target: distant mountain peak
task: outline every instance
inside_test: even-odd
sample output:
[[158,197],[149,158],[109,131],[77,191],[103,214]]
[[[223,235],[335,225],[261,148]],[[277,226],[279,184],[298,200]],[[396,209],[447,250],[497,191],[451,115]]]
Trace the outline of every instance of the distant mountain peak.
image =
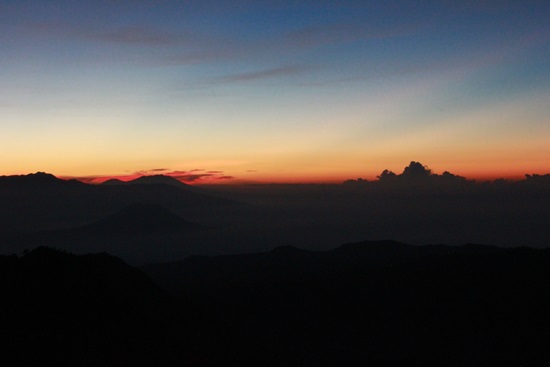
[[110,179],[105,181],[100,185],[124,185],[127,183],[121,180],[117,179],[112,178],[114,179]]
[[198,227],[198,225],[185,220],[159,204],[139,203],[134,203],[120,210],[108,217],[98,221],[87,227],[103,230],[107,232],[126,232],[134,233],[165,231],[187,229]]
[[8,186],[17,186],[48,185],[57,184],[65,181],[58,178],[51,174],[43,172],[30,173],[32,174],[22,175],[0,176],[0,184]]
[[123,181],[119,179],[113,178],[103,182],[102,185],[110,186],[119,185],[151,185],[149,184],[157,185],[161,184],[168,185],[180,188],[189,188],[190,186],[173,177],[164,175],[149,175],[147,176],[142,176],[136,179],[128,181]]
[[163,184],[170,185],[182,188],[183,187],[188,188],[188,185],[173,177],[164,175],[151,175],[149,176],[142,176],[136,179],[127,182],[127,184]]
[[26,175],[26,176],[37,177],[51,177],[55,178],[55,176],[49,173],[48,173],[41,171],[37,171],[37,172]]

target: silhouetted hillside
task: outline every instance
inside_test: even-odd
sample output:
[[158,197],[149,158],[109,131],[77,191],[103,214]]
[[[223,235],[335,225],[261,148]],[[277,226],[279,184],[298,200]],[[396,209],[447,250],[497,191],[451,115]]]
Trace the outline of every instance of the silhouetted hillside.
[[125,185],[126,183],[127,182],[117,179],[111,179],[107,180],[100,184],[103,185],[107,186],[110,185]]
[[242,364],[279,366],[318,365],[326,366],[355,365],[397,366],[412,364],[426,366],[535,366],[549,364],[550,356],[546,343],[550,336],[550,295],[547,290],[550,280],[550,251],[525,248],[506,249],[479,245],[455,246],[411,246],[391,241],[381,241],[345,245],[332,251],[314,252],[285,247],[266,253],[235,256],[209,257],[192,257],[177,263],[152,265],[144,268],[155,279],[182,297],[191,298],[214,312],[234,333],[234,350]]
[[[524,245],[543,248],[550,240],[550,227],[547,223],[550,213],[550,187],[545,175],[530,175],[522,181],[473,182],[448,173],[435,174],[417,162],[412,162],[396,179],[365,181],[331,185],[252,185],[207,187],[189,187],[170,177],[150,176],[136,181],[154,182],[147,184],[95,185],[59,180],[48,174],[6,177],[0,181],[18,181],[16,185],[0,186],[0,247],[6,251],[17,252],[40,245],[45,242],[18,242],[15,249],[9,239],[22,234],[80,228],[97,222],[135,203],[160,205],[182,218],[209,228],[200,234],[175,236],[152,231],[133,238],[99,241],[65,247],[52,241],[47,244],[79,252],[108,251],[134,264],[181,259],[192,254],[229,254],[263,252],[281,245],[296,245],[309,250],[328,250],[338,243],[354,242],[366,239],[390,238],[403,242],[417,244],[446,244],[481,243],[499,246]],[[169,181],[180,187],[156,182]],[[37,184],[35,180],[46,181],[51,184]]]
[[[220,218],[236,227],[243,223],[254,223],[254,228],[264,235],[262,240],[258,240],[264,247],[257,246],[256,251],[265,251],[278,245],[291,244],[314,250],[331,248],[334,243],[356,242],[365,239],[391,238],[403,242],[417,244],[431,244],[444,243],[456,245],[467,243],[481,243],[503,247],[521,245],[543,248],[550,242],[550,228],[547,224],[550,213],[550,182],[546,175],[526,175],[525,181],[499,180],[485,182],[469,180],[449,173],[435,174],[422,164],[413,161],[401,174],[386,172],[377,180],[356,179],[339,185],[321,184],[278,184],[266,185],[218,186],[219,192],[229,192],[235,200],[252,203],[263,210],[260,214],[246,218],[236,217]],[[200,210],[194,218],[198,221],[207,220],[208,215],[199,216]]]
[[153,175],[149,176],[142,176],[136,179],[128,181],[122,181],[118,179],[111,179],[106,181],[101,184],[103,185],[125,185],[148,184],[163,184],[185,189],[193,189],[193,187],[184,183],[177,179],[169,176],[163,175]]
[[128,184],[163,184],[170,185],[181,188],[191,189],[193,187],[186,184],[172,177],[164,175],[153,175],[151,176],[142,176],[134,180],[128,182]]
[[179,301],[158,288],[141,272],[106,254],[76,256],[46,248],[38,248],[21,257],[0,255],[0,291],[3,296],[0,312],[0,350],[3,360],[14,361],[17,365],[54,363],[58,365],[154,365],[329,366],[354,365],[399,366],[412,364],[426,366],[545,366],[550,362],[547,342],[550,337],[550,293],[550,251],[520,247],[507,249],[480,245],[452,246],[411,246],[391,240],[345,244],[331,251],[306,251],[290,246],[282,246],[270,252],[229,256],[193,256],[183,261],[142,267],[155,279],[171,289]]
[[90,233],[94,233],[99,236],[118,234],[138,234],[160,232],[167,232],[190,231],[203,228],[196,224],[184,220],[159,204],[133,204],[119,211],[108,217],[86,226],[82,227],[81,231]]
[[3,189],[33,189],[39,187],[53,187],[82,186],[84,184],[76,180],[61,180],[50,174],[42,172],[38,172],[33,174],[8,176],[0,176],[0,188]]
[[196,363],[200,360],[208,362],[216,354],[207,355],[204,346],[216,345],[218,332],[214,327],[214,323],[195,307],[177,301],[156,286],[145,274],[106,254],[76,256],[41,247],[34,250],[22,257],[0,256],[0,291],[2,295],[0,318],[0,348],[3,365],[77,365],[82,366],[149,365],[177,363]]
[[414,246],[388,240],[389,241],[367,241],[356,243],[348,243],[329,251],[309,251],[290,246],[278,247],[269,252],[226,256],[191,256],[183,260],[174,262],[148,265],[142,268],[165,286],[171,284],[170,290],[178,292],[172,285],[192,284],[203,285],[208,283],[239,282],[249,284],[267,282],[279,282],[284,280],[325,279],[336,274],[353,273],[395,266],[425,258],[431,259],[457,253],[488,253],[504,251],[503,249],[491,246],[475,245],[456,246],[434,245]]
[[188,255],[198,248],[189,243],[190,239],[207,235],[210,229],[206,227],[183,219],[169,210],[158,204],[132,204],[108,216],[92,223],[76,227],[56,230],[33,231],[10,234],[4,234],[0,239],[4,251],[17,253],[37,245],[46,245],[80,254],[91,252],[109,252],[117,256],[121,256],[130,263],[139,263],[146,259],[150,262],[158,258],[165,259],[174,256],[181,258]]
[[[162,178],[163,183],[158,183],[122,185],[92,185],[73,180],[69,181],[58,179],[51,175],[42,173],[21,176],[6,176],[0,177],[0,199],[3,204],[0,208],[0,233],[27,230],[67,228],[89,223],[135,203],[156,204],[161,205],[171,210],[178,211],[188,207],[216,207],[235,204],[233,202],[222,198],[211,196],[171,178]],[[167,180],[172,184],[165,184]],[[156,182],[157,178],[151,178]]]

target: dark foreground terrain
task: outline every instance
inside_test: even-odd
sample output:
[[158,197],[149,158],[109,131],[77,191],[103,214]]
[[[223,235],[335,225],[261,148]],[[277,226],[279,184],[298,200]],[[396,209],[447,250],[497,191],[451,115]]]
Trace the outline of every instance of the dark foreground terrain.
[[541,366],[550,364],[550,291],[550,250],[525,248],[501,248],[477,245],[455,246],[412,246],[390,241],[347,244],[330,251],[307,251],[291,247],[280,247],[268,252],[245,255],[217,256],[192,256],[178,262],[149,265],[137,269],[107,254],[75,255],[40,247],[21,256],[0,256],[0,291],[2,298],[0,311],[1,359],[14,365],[54,363],[61,365],[172,365],[343,366],[367,365],[376,366]]

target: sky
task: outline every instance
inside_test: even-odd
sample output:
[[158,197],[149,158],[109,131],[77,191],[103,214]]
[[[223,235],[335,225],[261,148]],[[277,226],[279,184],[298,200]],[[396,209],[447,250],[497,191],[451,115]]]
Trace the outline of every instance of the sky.
[[520,177],[527,173],[550,173],[550,1],[467,0],[385,1],[208,1],[121,0],[117,1],[0,1],[0,175],[45,171],[61,177],[77,177],[96,182],[110,177],[128,178],[157,173],[174,175],[188,182],[339,182],[351,178],[373,179],[385,168],[399,173],[412,160],[427,164],[436,174],[446,170],[470,178]]

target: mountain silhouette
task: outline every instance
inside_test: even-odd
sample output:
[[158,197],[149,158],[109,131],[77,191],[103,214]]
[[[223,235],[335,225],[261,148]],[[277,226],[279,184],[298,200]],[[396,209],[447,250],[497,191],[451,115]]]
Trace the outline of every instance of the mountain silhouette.
[[128,180],[128,184],[161,184],[170,185],[181,188],[185,188],[188,189],[193,187],[186,184],[176,179],[176,178],[164,175],[152,175],[150,176],[142,176],[136,179],[129,181]]
[[193,187],[184,183],[177,179],[173,177],[164,175],[151,175],[147,176],[142,176],[133,180],[128,181],[124,181],[117,179],[110,179],[102,183],[102,185],[146,185],[144,184],[154,185],[163,184],[185,189],[192,189]]
[[101,183],[101,185],[106,185],[104,186],[113,185],[125,185],[126,183],[127,182],[117,179],[116,179],[112,178],[114,179],[109,179]]
[[195,256],[179,262],[151,265],[141,268],[182,299],[192,299],[206,307],[231,328],[234,353],[244,365],[316,365],[325,366],[358,365],[397,366],[408,365],[412,361],[424,366],[548,365],[550,357],[546,342],[550,336],[550,296],[546,289],[550,283],[550,251],[525,248],[501,248],[479,245],[455,246],[414,246],[392,241],[375,241],[349,244],[331,251],[303,251],[287,246],[263,253],[213,257]]
[[0,233],[26,231],[47,230],[80,226],[100,219],[112,213],[135,203],[156,204],[161,205],[175,212],[182,211],[189,207],[217,207],[237,204],[236,202],[212,195],[193,188],[169,177],[155,177],[150,180],[164,182],[154,184],[146,179],[150,184],[98,185],[87,184],[74,180],[62,180],[44,172],[29,175],[0,177],[0,199],[3,203],[0,207]]
[[201,228],[201,226],[184,220],[169,210],[158,204],[149,204],[137,203],[124,208],[120,210],[108,217],[81,228],[84,231],[95,232],[102,235],[111,234],[126,234],[147,233],[171,231],[188,231]]
[[115,365],[196,364],[198,359],[207,361],[215,355],[203,355],[202,346],[217,344],[217,334],[213,320],[193,305],[180,302],[155,285],[144,273],[107,254],[94,254],[77,256],[44,247],[40,247],[21,257],[0,255],[0,291],[2,295],[2,311],[0,315],[0,348],[3,363],[17,365],[42,365],[46,364],[95,366],[100,365]]
[[[550,334],[550,296],[546,290],[550,281],[550,251],[523,247],[503,248],[480,245],[450,246],[413,246],[393,241],[365,241],[343,245],[330,251],[308,251],[290,246],[282,246],[268,252],[227,256],[192,256],[183,261],[150,265],[137,269],[108,254],[74,255],[42,247],[21,256],[0,256],[0,289],[3,299],[0,315],[0,350],[3,360],[35,365],[51,362],[60,365],[199,365],[288,366],[309,365],[324,366],[357,365],[400,366],[414,362],[426,366],[530,366],[549,365],[550,355],[546,344]],[[171,290],[172,295],[157,287],[143,271]]]
[[431,259],[458,253],[470,252],[475,253],[498,252],[504,250],[496,247],[479,245],[456,246],[434,245],[414,246],[390,240],[368,241],[344,244],[330,251],[313,251],[305,250],[292,246],[279,246],[268,252],[247,254],[219,256],[192,256],[180,261],[148,265],[143,269],[161,284],[188,284],[193,283],[200,284],[224,282],[242,282],[246,283],[275,282],[296,278],[306,278],[324,279],[335,273],[361,272],[370,269],[376,269],[400,265],[410,262],[419,261],[424,258]]
[[51,174],[43,172],[37,172],[32,174],[22,175],[0,176],[0,189],[10,189],[33,188],[40,188],[63,187],[78,185],[83,184],[76,180],[63,180],[58,178]]
[[180,258],[187,256],[198,247],[189,242],[195,238],[208,235],[210,228],[183,219],[178,215],[158,204],[136,203],[128,206],[94,222],[84,225],[53,230],[43,230],[6,234],[2,237],[3,249],[15,253],[27,248],[38,245],[49,246],[79,254],[91,252],[108,252],[117,256],[121,256],[130,263],[151,262],[159,256],[167,257],[176,256]]

